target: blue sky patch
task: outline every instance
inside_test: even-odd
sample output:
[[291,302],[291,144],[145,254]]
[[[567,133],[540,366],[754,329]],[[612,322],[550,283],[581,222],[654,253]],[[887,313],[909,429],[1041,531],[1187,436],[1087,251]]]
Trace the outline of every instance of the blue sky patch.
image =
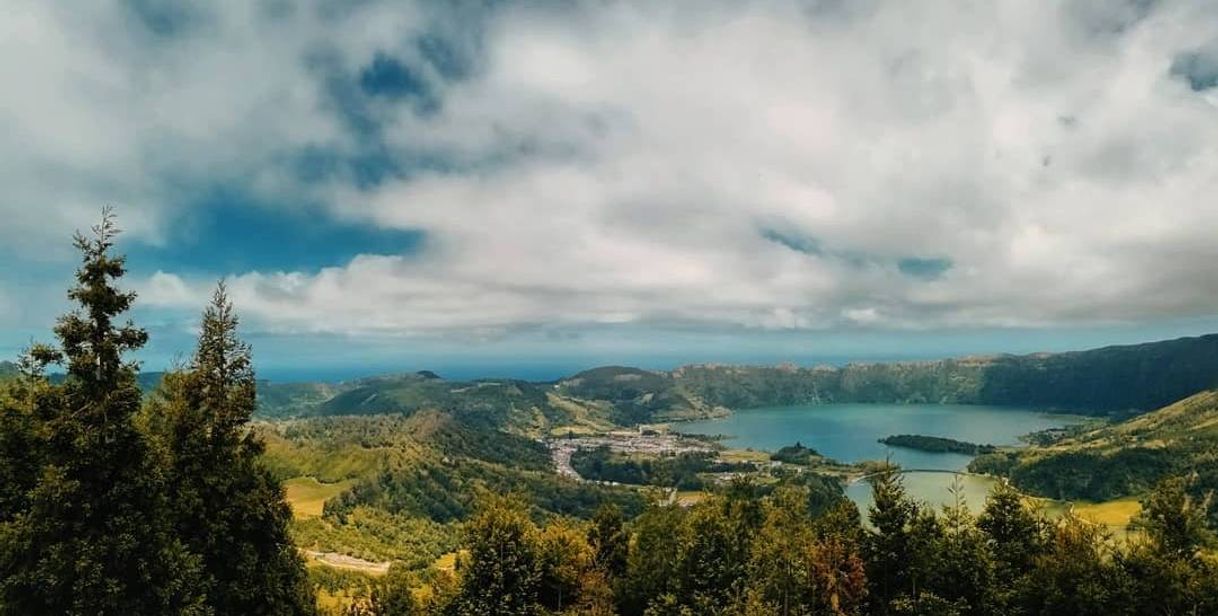
[[378,52],[370,64],[363,69],[359,77],[359,84],[363,92],[371,96],[381,96],[392,99],[403,99],[409,97],[428,97],[428,87],[423,77],[394,57]]
[[772,229],[763,229],[762,236],[766,239],[778,243],[792,250],[813,256],[822,256],[824,251],[820,243],[816,238],[795,233],[779,231]]
[[927,258],[907,257],[899,260],[897,264],[899,271],[906,276],[926,280],[935,280],[942,277],[952,266],[952,260],[944,258]]
[[1211,88],[1218,87],[1218,51],[1208,52],[1204,50],[1179,55],[1174,60],[1170,69],[1171,75],[1185,79],[1193,90],[1200,92]]
[[359,254],[414,254],[422,249],[425,233],[418,230],[391,230],[335,219],[317,207],[286,207],[255,203],[238,195],[219,194],[195,208],[175,227],[169,240],[162,246],[132,242],[126,245],[133,272],[145,272],[158,270],[215,275],[237,274],[254,270],[269,271],[312,271],[329,266],[343,265]]

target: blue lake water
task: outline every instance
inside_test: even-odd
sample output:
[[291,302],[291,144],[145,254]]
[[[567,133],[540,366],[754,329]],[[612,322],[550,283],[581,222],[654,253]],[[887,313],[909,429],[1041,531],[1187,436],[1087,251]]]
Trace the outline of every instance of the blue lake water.
[[[1085,421],[1083,417],[1007,407],[929,404],[829,404],[756,408],[737,411],[727,418],[683,423],[676,426],[679,431],[691,434],[724,435],[727,447],[772,450],[799,442],[841,462],[889,459],[906,469],[963,471],[967,466],[972,456],[947,453],[932,453],[883,445],[877,441],[888,435],[913,434],[944,437],[981,444],[1018,445],[1020,436],[1031,432]],[[933,504],[947,502],[951,496],[946,492],[955,477],[949,473],[908,473],[905,477],[906,486],[913,496]],[[987,478],[961,477],[967,500],[972,507],[978,504],[991,483]],[[847,494],[864,508],[869,501],[867,484],[848,485]]]

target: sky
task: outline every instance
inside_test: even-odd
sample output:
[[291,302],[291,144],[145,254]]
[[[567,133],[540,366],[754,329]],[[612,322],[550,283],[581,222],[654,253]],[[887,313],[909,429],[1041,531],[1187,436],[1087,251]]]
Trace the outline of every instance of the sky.
[[103,205],[115,206],[131,271],[122,284],[140,294],[133,318],[153,336],[141,358],[153,370],[189,353],[201,309],[218,280],[226,281],[262,373],[273,378],[336,378],[426,368],[463,377],[484,374],[545,378],[606,362],[665,368],[689,362],[814,363],[1086,348],[1218,331],[1218,4],[1211,0],[925,0],[765,0],[509,2],[219,0],[215,2],[6,0],[0,31],[0,358],[48,336],[76,262],[69,236],[95,222]]

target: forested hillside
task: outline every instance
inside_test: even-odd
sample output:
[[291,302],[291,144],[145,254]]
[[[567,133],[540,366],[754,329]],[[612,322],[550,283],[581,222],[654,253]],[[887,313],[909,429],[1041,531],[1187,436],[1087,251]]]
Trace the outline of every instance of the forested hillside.
[[905,362],[805,368],[791,366],[765,367],[704,365],[682,367],[672,372],[676,385],[710,403],[735,408],[788,404],[850,402],[895,403],[931,402],[961,404],[1014,405],[1095,413],[1153,410],[1218,384],[1218,334],[1199,337],[1066,353],[984,357],[918,362]]
[[557,387],[559,391],[574,398],[605,403],[613,410],[610,417],[614,422],[623,425],[660,421],[699,419],[726,413],[726,409],[711,405],[678,384],[671,374],[626,367],[610,366],[588,370],[562,380]]
[[[1064,439],[1051,445],[982,456],[972,462],[970,470],[1009,477],[1016,486],[1031,493],[1061,499],[1100,501],[1143,494],[1165,478],[1178,475],[1190,475],[1189,489],[1200,499],[1218,488],[1218,391],[1205,391],[1150,413]],[[1218,509],[1214,509],[1212,521],[1218,524]]]

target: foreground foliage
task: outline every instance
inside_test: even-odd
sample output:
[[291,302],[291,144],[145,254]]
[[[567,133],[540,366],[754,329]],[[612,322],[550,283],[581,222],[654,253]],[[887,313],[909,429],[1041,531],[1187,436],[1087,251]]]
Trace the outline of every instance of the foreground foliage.
[[[260,444],[243,428],[254,408],[253,376],[247,349],[235,337],[236,320],[222,290],[204,316],[199,346],[190,365],[169,376],[161,400],[141,416],[142,394],[137,382],[137,365],[124,357],[147,342],[147,334],[136,326],[115,321],[132,306],[135,296],[114,286],[125,271],[124,259],[110,254],[117,228],[108,212],[90,237],[76,236],[83,260],[68,295],[78,309],[60,318],[55,328],[58,345],[35,345],[22,361],[22,373],[0,399],[0,466],[6,474],[0,498],[0,614],[310,614],[316,607],[301,561],[286,534],[287,512],[279,486],[259,465]],[[53,382],[43,372],[51,363],[65,366],[66,376]]]
[[[809,509],[807,489],[787,485],[762,497],[756,486],[742,481],[687,509],[655,503],[631,523],[607,506],[590,522],[552,521],[539,527],[528,515],[523,500],[498,497],[486,499],[467,527],[456,572],[408,593],[412,580],[404,576],[379,582],[377,591],[350,608],[350,614],[621,614],[657,616],[671,614],[802,614],[806,615],[1209,614],[1218,608],[1218,568],[1205,554],[1213,539],[1204,522],[1204,506],[1189,497],[1184,479],[1164,482],[1146,499],[1140,534],[1122,547],[1100,527],[1071,515],[1052,522],[1030,508],[1008,483],[996,486],[979,515],[973,516],[961,501],[936,512],[909,499],[896,473],[878,475],[873,484],[874,501],[866,528],[848,500],[818,514]],[[428,597],[387,607],[372,596]]]

